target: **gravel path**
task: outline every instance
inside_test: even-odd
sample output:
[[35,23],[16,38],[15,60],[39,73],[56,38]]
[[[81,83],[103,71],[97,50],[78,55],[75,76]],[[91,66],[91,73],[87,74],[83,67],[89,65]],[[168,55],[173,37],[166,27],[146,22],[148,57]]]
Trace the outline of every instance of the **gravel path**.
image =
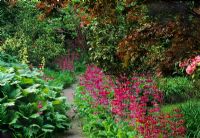
[[[61,138],[84,138],[82,133],[82,129],[80,125],[78,117],[77,119],[75,116],[75,114],[72,108],[69,113],[70,118],[71,117],[75,117],[72,121],[71,124],[72,122],[72,128],[68,131],[66,135]],[[73,85],[69,88],[63,90],[64,96],[68,97],[67,98],[67,102],[68,100],[69,104],[73,105],[74,103],[74,94],[76,86],[76,84]]]

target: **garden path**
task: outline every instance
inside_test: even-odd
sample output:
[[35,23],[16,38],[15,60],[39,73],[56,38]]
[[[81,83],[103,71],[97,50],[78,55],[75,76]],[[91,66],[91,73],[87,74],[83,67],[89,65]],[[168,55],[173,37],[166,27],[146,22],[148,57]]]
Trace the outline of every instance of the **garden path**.
[[[66,136],[61,137],[63,138],[83,138],[82,129],[80,125],[80,121],[77,117],[76,119],[75,113],[73,109],[74,108],[72,108],[69,113],[69,116],[75,119],[72,120],[72,128],[67,132]],[[67,100],[71,106],[72,105],[74,104],[74,94],[76,86],[76,84],[73,84],[72,86],[68,88],[63,90],[64,95],[67,99]]]

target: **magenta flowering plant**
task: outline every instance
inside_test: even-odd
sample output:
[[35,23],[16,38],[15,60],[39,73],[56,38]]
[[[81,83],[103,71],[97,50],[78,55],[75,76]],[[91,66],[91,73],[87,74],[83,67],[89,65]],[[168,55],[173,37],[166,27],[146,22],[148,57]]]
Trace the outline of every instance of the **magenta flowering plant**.
[[[185,135],[185,132],[184,121],[180,122],[180,120],[182,120],[181,116],[183,116],[179,113],[175,112],[174,116],[170,116],[170,117],[165,114],[161,114],[159,105],[163,102],[163,97],[161,91],[159,91],[157,87],[153,81],[149,76],[144,77],[144,75],[140,76],[135,76],[130,79],[125,78],[125,80],[119,81],[117,87],[114,92],[114,98],[111,103],[112,111],[114,115],[120,117],[120,119],[124,121],[128,121],[131,126],[135,127],[138,132],[144,137],[146,138],[161,137],[171,137],[180,136],[180,137]],[[177,129],[173,128],[177,127]]]
[[[129,78],[125,76],[121,76],[112,80],[110,76],[105,75],[101,69],[93,65],[87,67],[87,69],[85,73],[80,80],[80,86],[85,88],[78,97],[83,97],[86,99],[81,99],[81,102],[78,102],[80,106],[80,111],[83,115],[88,114],[85,116],[87,120],[92,122],[93,118],[97,118],[113,120],[117,124],[123,122],[122,124],[128,124],[129,128],[129,132],[123,129],[123,137],[127,137],[130,131],[134,132],[134,136],[130,135],[133,137],[142,136],[146,138],[161,137],[167,137],[184,136],[185,132],[184,121],[180,121],[182,114],[177,113],[173,116],[169,116],[165,114],[161,114],[160,105],[163,100],[163,96],[161,91],[157,87],[152,79],[152,77],[148,75],[142,75],[134,74],[133,77]],[[109,134],[111,130],[113,135],[121,135],[117,130],[122,130],[118,126],[113,124],[113,129],[109,128]],[[87,127],[92,128],[96,128],[91,131],[101,131],[99,127],[106,131],[100,122],[96,127],[94,125],[89,127],[87,122]],[[92,118],[88,112],[93,113]],[[178,128],[174,130],[175,126]]]

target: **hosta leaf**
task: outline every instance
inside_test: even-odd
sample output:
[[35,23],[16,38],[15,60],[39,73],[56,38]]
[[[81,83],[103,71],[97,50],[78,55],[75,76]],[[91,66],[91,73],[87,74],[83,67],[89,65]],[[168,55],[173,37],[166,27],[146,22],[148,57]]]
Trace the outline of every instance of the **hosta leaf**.
[[53,131],[55,128],[53,125],[47,124],[43,126],[42,129],[44,132],[53,132]]
[[9,125],[15,124],[17,121],[19,117],[20,116],[16,113],[15,113],[13,118],[11,122],[10,121]]
[[0,61],[0,71],[2,72],[6,72],[7,68],[6,68],[2,66],[3,62]]
[[58,128],[64,129],[66,127],[62,126],[64,125],[58,124],[55,126]]
[[40,128],[40,126],[36,124],[33,124],[29,127],[34,128]]
[[29,119],[29,118],[25,116],[25,115],[20,112],[17,112],[18,115],[27,120]]
[[6,111],[6,107],[0,104],[0,124],[3,124],[1,123],[7,120],[5,120],[7,112]]
[[10,102],[8,103],[7,103],[2,104],[6,107],[14,106],[15,104],[15,102]]
[[52,102],[54,104],[52,105],[57,105],[62,103],[62,101],[58,100],[56,100]]
[[10,67],[12,68],[7,68],[6,71],[8,73],[13,73],[14,72],[14,68]]
[[25,88],[23,93],[26,94],[32,93],[36,93],[38,89],[37,89],[40,85],[41,84],[36,84],[32,86],[31,86],[26,89]]
[[54,129],[55,127],[53,125],[47,124],[43,126],[43,128],[47,128]]
[[67,99],[65,98],[67,97],[62,96],[55,99],[62,101]]
[[44,88],[43,91],[43,92],[47,94],[50,90],[48,88]]
[[24,77],[28,77],[29,78],[34,76],[33,73],[26,69],[20,69],[22,70],[18,70],[18,71],[20,75],[20,76]]
[[32,124],[30,127],[30,131],[31,130],[33,134],[37,134],[37,133],[40,129],[41,127],[40,126],[36,124]]
[[30,128],[26,127],[23,128],[23,133],[24,137],[30,138],[33,137],[33,134]]
[[18,87],[17,89],[11,90],[9,91],[8,96],[9,99],[17,99],[21,98],[21,93],[22,93],[20,89]]
[[34,119],[39,117],[41,116],[37,113],[32,115],[29,117]]
[[8,83],[14,78],[15,74],[9,74],[0,72],[0,86],[4,86],[7,82]]
[[10,85],[14,85],[19,83],[20,82],[16,80],[16,81],[11,82]]
[[2,103],[6,101],[8,97],[6,96],[3,97],[5,98],[0,98],[0,103]]
[[58,99],[57,97],[55,101],[53,101],[53,105],[56,105],[64,103],[62,102],[66,100],[66,97],[59,97]]
[[67,117],[64,115],[57,113],[55,115],[55,119],[59,122],[66,121]]
[[17,124],[13,124],[14,129],[15,128],[19,128],[17,129],[22,128],[25,126],[15,123]]
[[21,81],[22,84],[29,84],[29,85],[34,83],[34,80],[31,78],[22,78]]

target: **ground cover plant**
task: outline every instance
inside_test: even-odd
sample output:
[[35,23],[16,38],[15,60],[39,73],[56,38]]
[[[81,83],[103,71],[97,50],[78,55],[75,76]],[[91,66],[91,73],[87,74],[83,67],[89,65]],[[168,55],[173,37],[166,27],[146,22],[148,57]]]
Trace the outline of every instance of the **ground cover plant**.
[[63,132],[70,127],[70,119],[66,114],[69,109],[69,107],[66,102],[66,98],[61,96],[61,89],[57,87],[48,85],[46,81],[40,78],[42,77],[41,73],[34,69],[31,71],[27,65],[16,62],[8,62],[10,57],[9,55],[4,54],[2,59],[0,61],[0,78],[1,76],[0,85],[0,133],[5,135],[3,136],[9,135],[13,137],[23,137],[27,138],[34,137],[49,137],[53,136],[56,132]]
[[44,68],[44,77],[48,82],[48,84],[56,87],[61,87],[59,88],[63,89],[70,86],[75,80],[73,73],[67,70],[63,71],[57,71],[50,69],[46,68],[45,70]]
[[76,95],[76,102],[78,106],[78,110],[85,121],[85,125],[83,122],[83,130],[91,137],[120,137],[118,138],[127,137],[144,137],[148,138],[153,137],[184,137],[186,129],[185,130],[183,116],[180,112],[180,110],[176,110],[170,114],[164,114],[160,112],[160,108],[159,106],[162,102],[162,93],[158,90],[151,77],[139,76],[135,76],[130,79],[125,77],[121,77],[118,81],[114,82],[107,76],[103,73],[101,69],[94,66],[89,66],[80,81],[80,87]]

